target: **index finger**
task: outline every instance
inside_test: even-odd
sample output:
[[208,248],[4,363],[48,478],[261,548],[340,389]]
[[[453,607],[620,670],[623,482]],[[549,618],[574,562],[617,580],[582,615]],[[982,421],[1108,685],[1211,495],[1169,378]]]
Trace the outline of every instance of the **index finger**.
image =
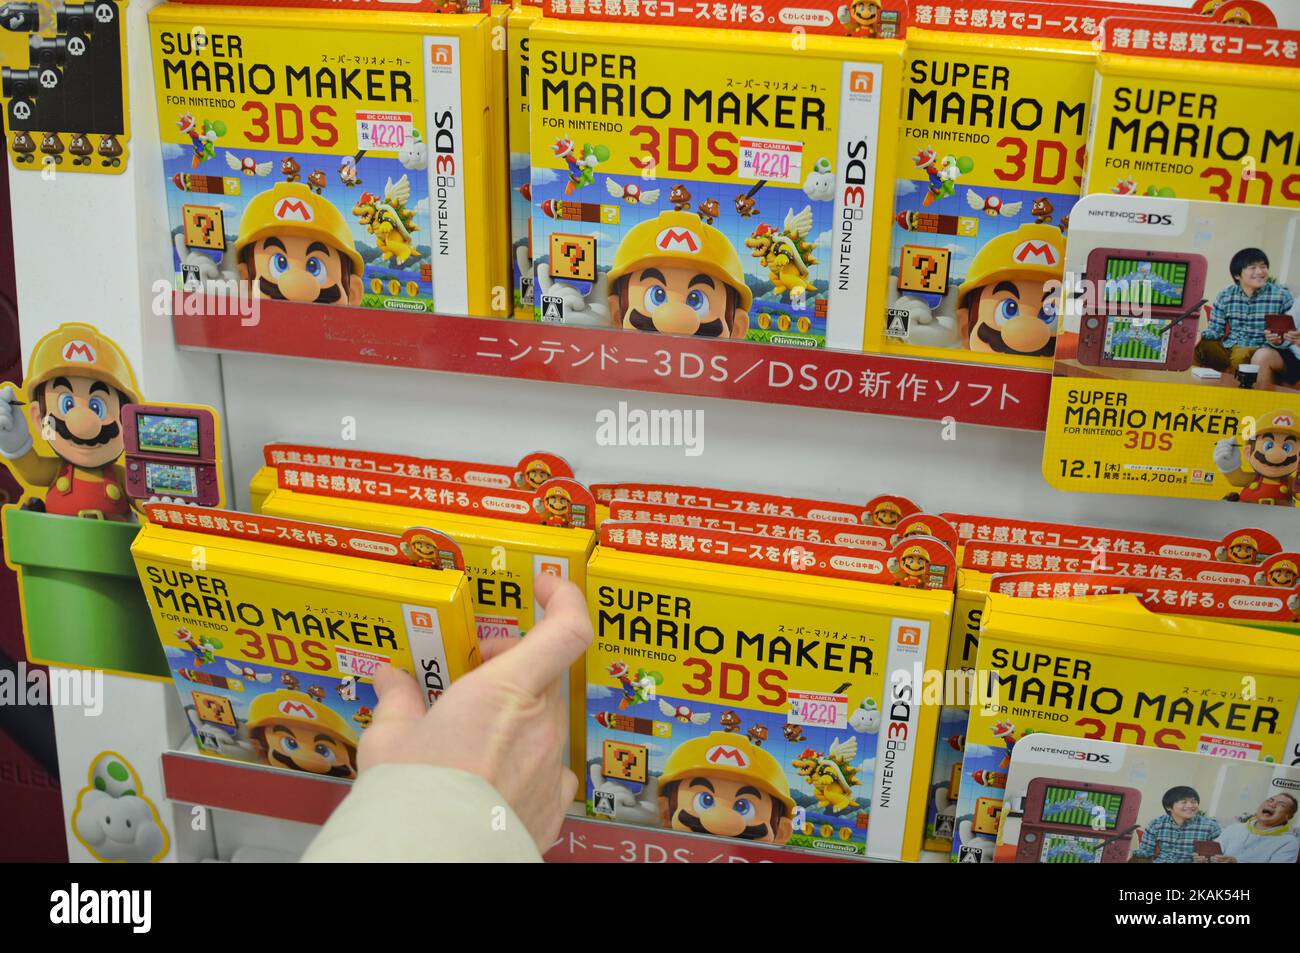
[[490,670],[494,676],[506,678],[515,686],[535,696],[540,696],[581,656],[594,637],[584,594],[571,582],[549,574],[540,574],[535,581],[534,592],[537,600],[545,611],[545,618],[533,627],[525,637],[507,651],[495,657],[479,670]]

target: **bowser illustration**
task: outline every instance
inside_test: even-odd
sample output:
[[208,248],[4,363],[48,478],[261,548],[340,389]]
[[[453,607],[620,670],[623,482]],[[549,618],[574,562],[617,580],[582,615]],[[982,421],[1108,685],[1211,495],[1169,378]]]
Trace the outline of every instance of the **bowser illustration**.
[[958,321],[962,337],[971,351],[1048,357],[1054,353],[1058,326],[1057,302],[1063,270],[1065,243],[1060,229],[1051,225],[1025,224],[1018,229],[989,241],[976,255],[963,283],[958,290]]
[[338,778],[353,779],[357,773],[357,736],[340,715],[305,693],[278,688],[255,699],[249,707],[247,725],[249,735],[269,765]]
[[334,205],[301,182],[282,182],[254,197],[245,208],[233,251],[242,281],[251,282],[258,297],[302,303],[360,305],[363,295],[364,261],[357,250],[346,219]]
[[[125,473],[119,460],[125,450],[121,407],[139,401],[139,390],[132,370],[120,347],[89,324],[63,324],[39,340],[32,353],[27,374],[27,421],[23,416],[15,388],[7,383],[0,390],[0,454],[21,483],[31,490],[24,508],[46,513],[118,521],[132,521],[133,510],[124,488]],[[39,434],[53,452],[53,457],[37,452],[32,435]]]
[[614,325],[644,332],[745,339],[748,328],[748,314],[754,297],[746,283],[740,256],[722,232],[691,212],[667,211],[630,229],[617,249],[608,276],[610,316]]
[[1245,462],[1249,464],[1250,470],[1243,468],[1243,454],[1235,436],[1222,438],[1216,443],[1213,458],[1219,470],[1231,485],[1240,489],[1226,495],[1224,499],[1229,501],[1293,507],[1295,503],[1297,472],[1300,461],[1300,419],[1290,411],[1279,411],[1261,416],[1255,420],[1254,435],[1244,442]]
[[795,806],[784,771],[774,756],[739,734],[717,731],[681,744],[668,758],[658,782],[658,803],[664,828],[781,844],[787,843],[792,835]]

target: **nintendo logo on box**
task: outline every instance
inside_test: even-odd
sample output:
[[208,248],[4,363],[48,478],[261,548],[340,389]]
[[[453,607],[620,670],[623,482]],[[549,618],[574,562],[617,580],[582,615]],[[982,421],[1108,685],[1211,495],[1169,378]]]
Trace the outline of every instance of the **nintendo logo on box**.
[[900,626],[898,632],[898,645],[920,646],[922,637],[921,630],[913,626]]
[[438,66],[449,66],[453,65],[454,55],[452,46],[445,44],[432,44],[430,47],[430,60],[433,65]]
[[413,627],[427,629],[433,628],[433,618],[431,614],[424,612],[413,612],[411,615],[411,623]]
[[851,71],[849,79],[849,93],[870,94],[874,91],[874,74],[867,71]]

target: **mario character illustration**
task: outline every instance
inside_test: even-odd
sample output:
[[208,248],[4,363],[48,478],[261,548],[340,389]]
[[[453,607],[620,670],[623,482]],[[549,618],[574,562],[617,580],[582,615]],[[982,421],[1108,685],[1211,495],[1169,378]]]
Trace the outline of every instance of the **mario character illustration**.
[[325,699],[325,693],[324,688],[318,685],[308,686],[307,693],[310,697],[318,702],[323,703]]
[[55,133],[47,133],[43,138],[40,147],[41,153],[47,157],[47,161],[51,161],[57,164],[62,164],[62,156],[65,150],[64,144],[61,138]]
[[373,722],[373,710],[367,706],[361,706],[353,716],[352,720],[364,729],[369,727]]
[[[139,393],[132,369],[118,345],[88,324],[63,324],[39,340],[33,350],[27,372],[27,421],[22,420],[21,403],[12,384],[0,388],[0,455],[21,482],[33,488],[48,488],[28,500],[25,508],[57,515],[124,521],[133,520],[132,507],[124,488],[125,473],[119,461],[125,449],[121,418],[122,406],[137,402]],[[37,453],[32,435],[39,434],[55,456]]]
[[69,140],[68,151],[74,157],[72,161],[73,166],[90,165],[92,161],[89,156],[95,151],[90,141],[84,133],[77,133]]
[[204,120],[200,126],[192,114],[187,113],[180,116],[177,122],[178,129],[190,139],[192,152],[191,161],[192,168],[197,168],[202,162],[215,157],[215,141],[226,134],[225,122]]
[[1259,561],[1259,544],[1257,539],[1248,533],[1241,533],[1228,540],[1226,545],[1216,548],[1215,555],[1216,560],[1242,565],[1256,565]]
[[299,692],[278,689],[257,697],[249,706],[247,729],[261,756],[271,765],[309,773],[347,779],[356,778],[358,737],[339,715],[316,700]]
[[697,210],[699,217],[707,224],[712,225],[715,219],[721,215],[721,208],[720,204],[716,198],[709,198],[700,203]]
[[1049,225],[1025,224],[1015,231],[1000,236],[986,243],[973,260],[957,296],[960,333],[972,351],[1050,357],[1054,352],[1058,327],[1057,296],[1063,271],[1064,241],[1059,229]]
[[880,727],[881,716],[876,700],[867,696],[849,718],[849,726],[859,733],[875,733]]
[[292,156],[282,158],[280,166],[281,175],[285,177],[285,182],[290,183],[296,183],[300,181],[301,166]]
[[555,141],[552,146],[553,154],[566,163],[568,174],[568,181],[565,187],[565,195],[571,195],[577,189],[594,183],[594,174],[600,162],[608,161],[611,151],[603,145],[585,144],[579,148],[575,146],[571,137],[565,136]]
[[929,147],[919,150],[913,160],[915,168],[925,173],[927,182],[927,192],[921,203],[927,207],[934,202],[947,198],[955,194],[956,184],[961,175],[971,172],[974,168],[974,162],[970,157],[946,155],[940,159],[934,148]]
[[756,724],[749,727],[746,732],[746,736],[756,747],[761,747],[763,742],[768,740],[769,734],[766,725]]
[[222,648],[223,644],[219,639],[203,635],[196,636],[187,629],[182,627],[175,630],[176,638],[188,648],[194,655],[194,666],[199,669],[205,664],[211,664],[215,659],[214,652]]
[[539,458],[529,460],[523,474],[522,486],[527,489],[537,489],[553,476],[552,471],[546,460]]
[[745,281],[744,270],[736,250],[723,233],[690,212],[665,212],[630,229],[618,246],[608,276],[610,318],[620,326],[638,331],[743,339],[747,333],[753,295]]
[[542,525],[566,527],[571,525],[571,498],[567,490],[559,486],[552,486],[547,489],[540,501],[535,501],[535,505],[539,506],[542,517]]
[[30,134],[25,131],[19,130],[14,133],[11,143],[11,148],[14,154],[14,162],[19,163],[34,163],[34,156],[37,146]]
[[341,158],[339,163],[338,176],[341,184],[350,188],[363,184],[358,175],[357,162],[356,157],[348,155]]
[[1004,217],[1013,218],[1019,214],[1023,205],[1023,202],[1006,202],[999,196],[992,194],[983,197],[973,189],[968,189],[966,195],[968,206],[978,212],[982,212],[991,217]]
[[620,711],[631,706],[655,699],[657,686],[663,683],[662,673],[638,669],[634,679],[630,673],[630,669],[626,662],[620,660],[611,664],[607,670],[608,674],[619,682],[621,694],[619,705]]
[[782,734],[787,742],[796,743],[805,741],[806,737],[803,731],[803,726],[796,724],[788,723],[782,727]]
[[283,672],[280,678],[281,684],[287,689],[294,691],[300,690],[300,682],[297,676],[290,672]]
[[858,783],[858,768],[851,763],[857,755],[858,743],[854,736],[844,740],[834,739],[824,754],[809,748],[791,762],[797,773],[811,786],[819,808],[833,812],[839,812],[859,807],[853,795],[853,789]]
[[738,193],[734,198],[734,203],[737,214],[744,218],[752,217],[758,214],[759,210],[755,200],[751,194],[743,193]]
[[226,165],[233,171],[249,177],[264,177],[269,175],[272,169],[272,161],[258,161],[250,156],[240,156],[229,150],[225,150]]
[[1297,470],[1300,459],[1300,424],[1296,415],[1289,411],[1278,411],[1256,419],[1254,436],[1245,442],[1245,462],[1249,464],[1250,472],[1243,468],[1242,456],[1235,437],[1224,437],[1216,443],[1213,458],[1217,467],[1231,485],[1242,489],[1225,495],[1224,500],[1268,505],[1295,506]]
[[441,564],[437,540],[430,533],[416,529],[409,529],[403,536],[399,547],[403,555],[417,568],[440,568]]
[[720,724],[724,731],[729,733],[733,732],[737,732],[742,722],[737,713],[733,710],[726,710],[720,716]]
[[903,518],[902,506],[892,500],[881,500],[871,511],[871,524],[887,527],[893,527]]
[[[989,772],[990,775],[995,777],[998,773],[1009,771],[1011,759],[1016,743],[1034,732],[1027,730],[1017,732],[1013,723],[1008,721],[1000,721],[993,726],[992,734],[1003,742],[1006,752],[998,766],[997,772]],[[1001,786],[1005,787],[1005,774],[1001,774],[1003,781]]]
[[837,19],[850,36],[863,36],[870,39],[879,36],[880,4],[874,0],[854,0],[849,4],[840,6],[837,11]]
[[328,182],[326,174],[323,170],[317,169],[311,172],[307,177],[307,183],[310,189],[317,195],[321,195]]
[[896,578],[896,585],[908,588],[925,588],[931,562],[925,547],[918,545],[913,545],[905,548],[898,558],[889,558],[887,565]]
[[364,262],[357,250],[345,218],[336,207],[303,184],[287,181],[259,194],[246,205],[233,251],[242,280],[254,283],[254,292],[260,297],[303,303],[359,305],[362,299]]
[[664,828],[785,845],[793,833],[794,804],[783,769],[773,756],[745,738],[724,732],[715,732],[683,743],[668,757],[658,783],[658,804]]
[[1294,560],[1284,558],[1273,561],[1265,572],[1258,573],[1255,580],[1256,584],[1290,589],[1295,587],[1300,578],[1300,568]]
[[680,183],[674,185],[670,191],[669,198],[674,210],[680,212],[690,211],[689,210],[692,199],[691,193]]
[[1035,224],[1042,225],[1047,225],[1051,224],[1055,209],[1051,202],[1045,197],[1038,197],[1033,203],[1029,213],[1035,217]]

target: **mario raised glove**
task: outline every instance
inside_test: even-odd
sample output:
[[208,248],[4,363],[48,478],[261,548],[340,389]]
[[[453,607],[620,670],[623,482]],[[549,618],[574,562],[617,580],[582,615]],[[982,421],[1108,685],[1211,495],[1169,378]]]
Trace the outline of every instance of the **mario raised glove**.
[[1226,474],[1234,473],[1241,469],[1239,446],[1235,437],[1224,437],[1216,443],[1213,455],[1214,463],[1221,473]]
[[0,455],[8,459],[16,459],[22,457],[32,449],[34,443],[26,421],[21,411],[22,404],[18,401],[15,389],[12,385],[5,385],[0,391]]

